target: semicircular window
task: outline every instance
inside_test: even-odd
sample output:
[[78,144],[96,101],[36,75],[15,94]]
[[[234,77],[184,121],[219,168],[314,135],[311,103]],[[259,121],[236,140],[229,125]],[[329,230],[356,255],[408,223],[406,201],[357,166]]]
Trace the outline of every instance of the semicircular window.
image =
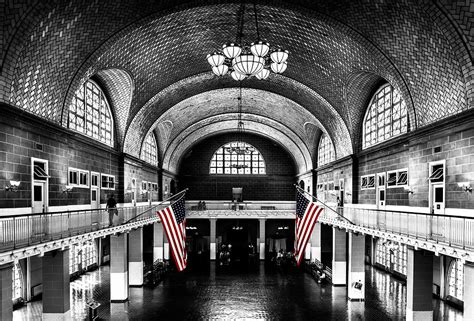
[[335,160],[335,153],[333,144],[331,140],[327,134],[323,133],[320,140],[318,150],[318,166],[321,166],[329,163]]
[[406,105],[399,92],[393,86],[386,84],[377,91],[372,98],[364,118],[363,129],[363,148],[367,148],[387,140],[393,137],[406,133],[408,129],[408,118]]
[[154,135],[150,132],[147,136],[146,140],[145,140],[142,148],[141,157],[144,160],[148,163],[152,165],[157,166],[157,148],[156,141]]
[[68,121],[68,128],[108,145],[113,147],[113,120],[109,105],[102,90],[100,88],[95,82],[88,80],[84,84],[76,93],[72,103],[69,108]]
[[210,174],[223,175],[262,175],[266,174],[265,162],[260,152],[253,146],[244,142],[230,142],[218,148],[212,157],[210,162],[209,171]]

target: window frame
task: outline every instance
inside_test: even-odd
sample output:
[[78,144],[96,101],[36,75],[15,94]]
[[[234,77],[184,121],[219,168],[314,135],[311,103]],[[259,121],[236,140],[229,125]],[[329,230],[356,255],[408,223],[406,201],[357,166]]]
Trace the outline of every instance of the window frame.
[[[76,188],[89,188],[90,186],[90,173],[88,170],[84,170],[72,167],[68,167],[68,186],[70,186]],[[71,174],[76,174],[76,181],[74,182],[71,181]],[[84,177],[85,175],[86,182],[82,184],[82,177]]]
[[158,150],[156,138],[152,131],[146,137],[144,141],[143,142],[141,153],[141,159],[150,164],[154,166],[158,166]]
[[[102,190],[115,190],[116,181],[115,180],[115,175],[105,174],[106,173],[101,173],[101,181],[100,186]],[[108,178],[107,182],[107,186],[104,186],[103,182],[104,184],[103,178],[106,177]],[[110,187],[111,182],[113,185],[113,187]],[[112,178],[112,183],[109,179]]]
[[[401,169],[387,171],[387,175],[386,186],[388,189],[399,188],[407,187],[408,185],[408,168],[403,168]],[[406,174],[406,181],[404,184],[400,184],[399,181],[400,177],[400,173],[401,174],[405,172]],[[390,186],[389,182],[390,175],[392,175],[395,174],[395,184],[391,185]]]
[[[218,147],[212,155],[208,165],[209,171],[209,175],[224,176],[259,176],[261,177],[267,175],[266,162],[261,152],[251,144],[244,142],[232,141]],[[250,149],[250,152],[242,155],[228,150],[226,150],[236,146],[243,146]],[[233,165],[246,165],[247,163],[251,165],[249,167],[240,169],[238,168],[234,168]],[[249,168],[249,172],[245,173],[246,168]]]
[[[89,79],[75,92],[73,101],[69,107],[68,112],[67,128],[108,146],[114,147],[115,131],[114,115],[104,91],[95,81]],[[78,118],[83,122],[82,127],[78,126],[78,122],[71,119],[76,119]],[[97,101],[93,98],[98,96]],[[90,122],[91,128],[87,127]],[[88,91],[93,92],[88,95]],[[77,110],[81,107],[81,111]],[[94,123],[94,121],[98,121],[98,123]],[[90,99],[92,102],[88,103]],[[107,113],[104,112],[103,107]],[[89,83],[91,84],[89,89]],[[108,137],[110,134],[110,140]]]
[[[362,149],[366,149],[377,145],[394,138],[400,136],[409,132],[409,127],[410,121],[408,112],[408,108],[399,90],[394,87],[390,83],[386,83],[378,88],[373,95],[366,109],[362,125]],[[394,118],[394,109],[395,107],[399,108],[399,117]],[[383,105],[377,103],[382,100],[389,101],[390,99],[389,106],[383,101]],[[399,125],[398,133],[395,133],[394,125]],[[398,101],[394,102],[394,97],[395,93],[399,97]],[[374,122],[368,123],[368,119],[369,119]],[[380,106],[382,106],[383,111],[380,111]],[[380,137],[380,132],[383,132],[382,137]],[[389,91],[385,93],[387,87]],[[367,139],[368,135],[372,138]],[[391,120],[387,120],[389,116]],[[367,131],[368,127],[371,131]],[[389,130],[388,134],[385,130]],[[381,122],[380,118],[383,118]]]
[[325,133],[323,133],[320,138],[318,146],[318,160],[317,165],[318,167],[326,165],[334,161],[335,161],[335,150],[334,145],[329,135]]
[[[369,175],[365,175],[361,176],[361,182],[360,187],[361,185],[361,190],[368,190],[375,189],[375,174],[367,174]],[[369,186],[370,178],[374,179],[373,180],[373,182],[371,186]],[[365,188],[363,182],[365,178],[366,180],[366,181]]]

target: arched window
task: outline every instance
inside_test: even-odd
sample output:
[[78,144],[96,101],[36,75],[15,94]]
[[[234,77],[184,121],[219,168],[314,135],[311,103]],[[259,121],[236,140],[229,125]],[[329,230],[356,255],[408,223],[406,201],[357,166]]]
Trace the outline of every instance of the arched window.
[[408,118],[406,105],[399,92],[392,86],[388,84],[381,87],[374,95],[370,103],[365,116],[363,126],[363,148],[366,148],[407,132],[408,128]]
[[219,147],[211,159],[209,174],[228,174],[232,175],[245,174],[250,174],[261,175],[266,174],[265,162],[259,151],[251,145],[243,142],[232,142]]
[[88,80],[76,93],[72,103],[69,109],[68,128],[95,139],[110,146],[113,146],[113,124],[112,115],[107,101],[103,92],[95,82]]
[[143,145],[141,158],[147,162],[155,166],[157,165],[157,147],[155,138],[153,134],[154,133],[149,133]]
[[320,140],[318,150],[318,166],[321,166],[329,163],[335,160],[335,154],[334,147],[331,140],[327,134],[323,133]]
[[464,266],[460,260],[453,260],[450,265],[449,276],[449,295],[458,299],[462,301],[463,299],[463,286],[464,282],[463,280],[464,276],[463,274],[464,270]]

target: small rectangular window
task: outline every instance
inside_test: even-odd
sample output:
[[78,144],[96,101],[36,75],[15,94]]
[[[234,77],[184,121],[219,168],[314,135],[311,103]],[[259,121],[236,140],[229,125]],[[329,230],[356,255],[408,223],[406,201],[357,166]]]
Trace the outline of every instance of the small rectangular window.
[[374,188],[375,186],[375,176],[373,175],[371,176],[369,176],[368,179],[367,188]]
[[387,186],[389,187],[398,185],[397,184],[397,172],[388,172]]
[[371,189],[375,187],[375,175],[366,175],[361,177],[361,189]]
[[430,176],[429,175],[429,180],[434,183],[435,182],[443,182],[444,180],[444,166],[443,164],[439,164],[437,165],[433,165],[432,168],[432,172]]
[[98,183],[99,178],[98,180],[99,175],[97,174],[91,174],[91,186],[92,186],[98,187],[99,186]]
[[362,189],[366,189],[367,187],[368,180],[367,177],[362,177],[361,180],[361,185]]
[[407,171],[401,171],[397,172],[398,177],[397,180],[397,185],[400,186],[407,185],[408,179],[407,175]]
[[105,174],[101,174],[101,185],[102,189],[114,190],[115,188],[115,177],[112,175]]
[[89,176],[89,172],[87,171],[74,168],[69,168],[68,171],[69,172],[68,179],[69,177],[68,185],[76,187],[84,188],[88,188],[89,186],[89,179],[88,181]]

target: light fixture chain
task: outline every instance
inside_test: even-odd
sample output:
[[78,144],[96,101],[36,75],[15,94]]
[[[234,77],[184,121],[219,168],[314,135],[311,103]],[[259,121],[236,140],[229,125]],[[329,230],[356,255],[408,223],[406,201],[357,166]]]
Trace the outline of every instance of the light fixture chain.
[[257,41],[260,41],[261,40],[259,34],[258,18],[257,15],[256,3],[254,1],[254,11],[255,21],[257,37]]

